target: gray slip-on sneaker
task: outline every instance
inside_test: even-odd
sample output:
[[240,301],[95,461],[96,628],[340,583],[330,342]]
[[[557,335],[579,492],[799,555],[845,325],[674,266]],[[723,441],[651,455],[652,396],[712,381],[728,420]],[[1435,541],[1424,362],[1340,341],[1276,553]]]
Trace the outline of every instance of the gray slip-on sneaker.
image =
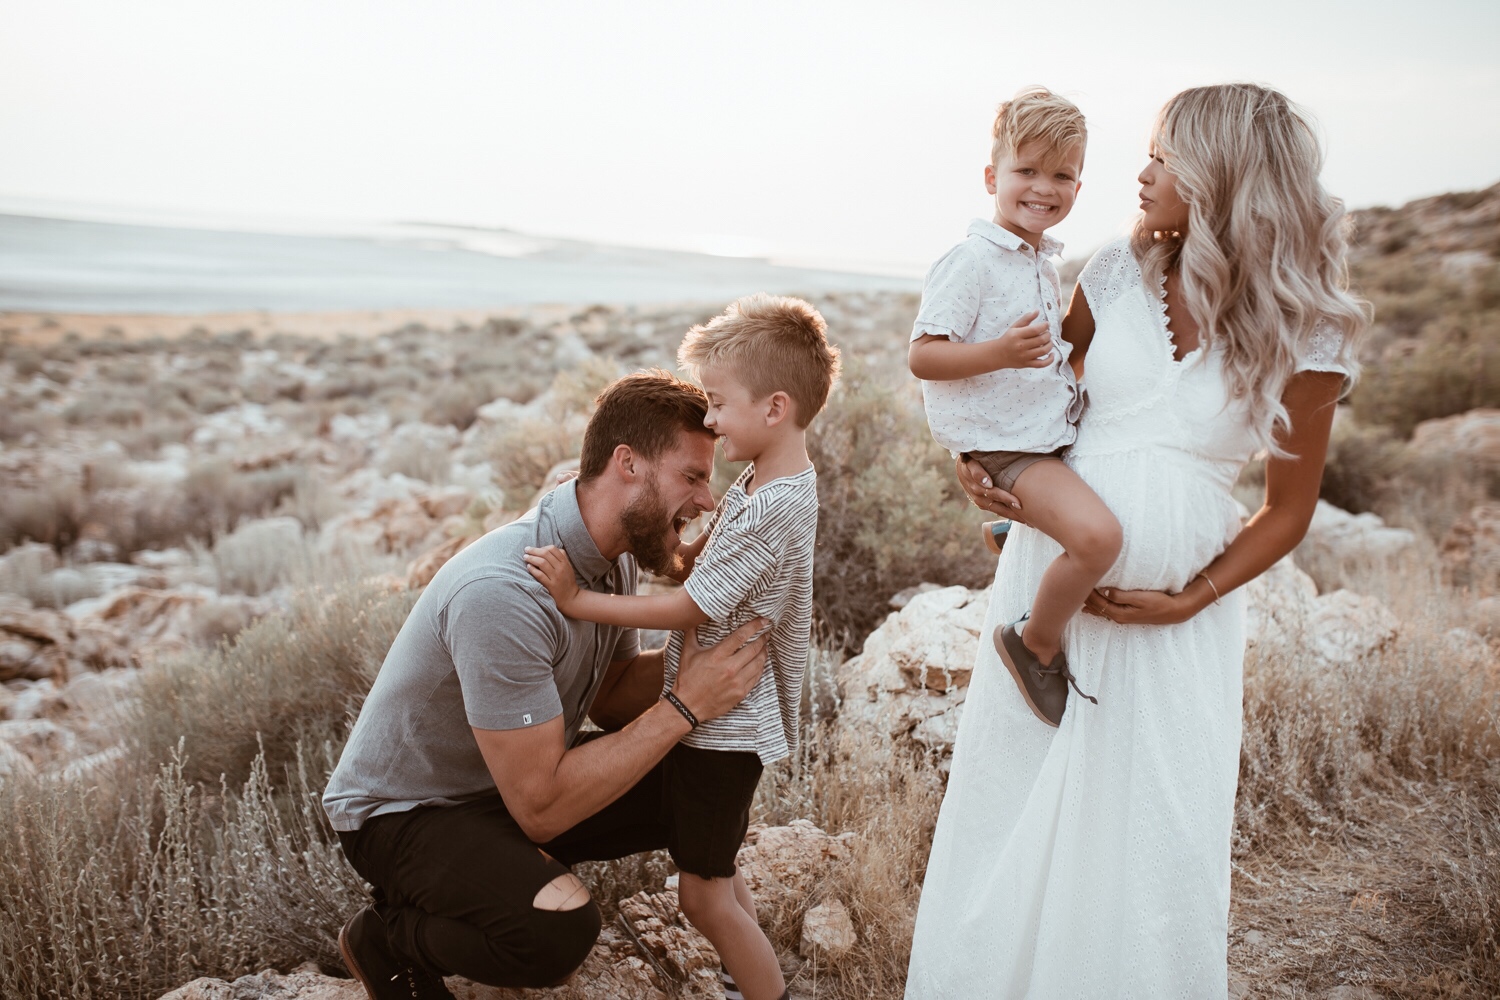
[[1069,669],[1065,654],[1060,651],[1045,667],[1024,643],[1016,627],[1025,617],[1017,622],[996,628],[993,636],[996,649],[1016,683],[1021,694],[1028,707],[1041,721],[1054,728],[1059,727],[1066,707],[1069,684],[1082,697],[1097,705],[1097,699],[1081,691]]

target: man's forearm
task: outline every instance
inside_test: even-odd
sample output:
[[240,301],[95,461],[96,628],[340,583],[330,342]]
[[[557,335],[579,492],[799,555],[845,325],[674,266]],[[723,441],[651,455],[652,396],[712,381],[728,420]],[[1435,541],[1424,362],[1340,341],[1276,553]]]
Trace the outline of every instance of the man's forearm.
[[551,785],[553,793],[549,801],[526,817],[522,823],[523,829],[532,840],[540,843],[553,838],[607,806],[639,782],[690,729],[688,722],[674,707],[659,700],[621,730],[582,744],[564,753],[558,763]]

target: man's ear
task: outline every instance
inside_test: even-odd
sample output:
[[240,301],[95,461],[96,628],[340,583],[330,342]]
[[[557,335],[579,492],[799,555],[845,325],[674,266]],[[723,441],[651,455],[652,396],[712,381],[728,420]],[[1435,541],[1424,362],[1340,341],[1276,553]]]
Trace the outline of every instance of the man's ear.
[[790,416],[792,404],[788,394],[783,391],[776,391],[768,398],[766,406],[766,425],[769,427],[778,425],[781,421]]
[[624,482],[633,482],[639,470],[638,460],[630,446],[622,443],[617,446],[611,457],[611,465]]

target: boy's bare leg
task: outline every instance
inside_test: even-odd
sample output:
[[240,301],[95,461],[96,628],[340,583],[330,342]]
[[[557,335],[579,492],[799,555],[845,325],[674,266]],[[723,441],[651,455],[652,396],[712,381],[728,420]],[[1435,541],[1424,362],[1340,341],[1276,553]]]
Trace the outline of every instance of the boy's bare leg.
[[1046,569],[1032,604],[1030,617],[1021,633],[1022,641],[1043,665],[1051,662],[1060,649],[1062,631],[1068,620],[1081,609],[1087,597],[1117,559],[1123,542],[1119,522],[1088,485],[1063,462],[1049,460],[1035,463],[1021,472],[1012,491],[1021,502],[1029,524],[1056,540],[1065,550]]
[[748,891],[740,877],[707,879],[681,871],[679,878],[679,898],[685,916],[715,947],[723,964],[747,1000],[779,1000],[786,991],[785,983],[774,949],[757,923]]

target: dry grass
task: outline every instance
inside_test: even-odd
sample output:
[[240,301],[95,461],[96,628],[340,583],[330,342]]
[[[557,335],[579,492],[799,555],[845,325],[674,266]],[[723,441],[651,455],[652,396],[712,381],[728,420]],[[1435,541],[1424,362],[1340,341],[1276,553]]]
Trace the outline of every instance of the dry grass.
[[243,781],[257,753],[262,753],[273,772],[294,760],[298,743],[306,738],[315,745],[332,738],[341,744],[344,728],[357,709],[416,596],[407,592],[393,595],[368,586],[352,584],[333,589],[304,591],[288,613],[265,618],[240,633],[233,642],[206,655],[192,654],[167,660],[146,670],[129,738],[136,754],[151,765],[167,759],[180,744],[185,754],[184,774],[192,781],[214,785],[225,774],[231,782]]
[[309,958],[333,964],[338,960],[333,930],[364,897],[364,888],[339,854],[317,799],[329,757],[305,755],[274,785],[262,757],[256,757],[242,786],[199,787],[186,776],[181,758],[173,757],[156,772],[138,762],[124,762],[100,785],[8,782],[0,791],[0,955],[0,996],[81,1000],[152,997],[205,973],[232,978],[271,965],[287,969]]

